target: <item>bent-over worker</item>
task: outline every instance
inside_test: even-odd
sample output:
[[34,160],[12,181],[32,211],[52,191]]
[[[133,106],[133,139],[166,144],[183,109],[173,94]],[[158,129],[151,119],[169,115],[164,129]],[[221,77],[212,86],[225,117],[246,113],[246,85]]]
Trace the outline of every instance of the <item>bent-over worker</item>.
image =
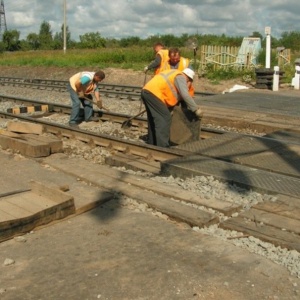
[[192,85],[193,78],[195,74],[193,70],[187,68],[182,71],[172,70],[163,71],[153,77],[142,89],[141,96],[146,108],[148,121],[148,143],[162,147],[169,147],[171,120],[172,119],[171,114],[172,108],[180,101],[184,101],[186,104],[188,109],[195,113],[197,117],[201,118],[203,114],[201,109],[195,102],[190,94],[189,89]]
[[81,122],[80,113],[80,107],[82,104],[84,111],[84,119],[86,122],[95,121],[99,121],[98,118],[93,117],[93,105],[92,103],[94,94],[98,108],[102,108],[102,104],[98,87],[98,83],[102,81],[105,77],[105,73],[100,70],[96,72],[91,72],[85,71],[77,73],[70,78],[68,83],[67,88],[69,92],[72,103],[71,116],[70,114],[69,126],[76,127]]

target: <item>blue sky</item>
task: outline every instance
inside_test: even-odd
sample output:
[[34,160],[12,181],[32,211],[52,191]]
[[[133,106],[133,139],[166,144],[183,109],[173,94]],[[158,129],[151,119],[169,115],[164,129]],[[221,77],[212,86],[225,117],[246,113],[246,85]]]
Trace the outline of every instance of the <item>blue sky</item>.
[[[265,27],[271,27],[271,36],[280,37],[281,33],[287,31],[300,31],[300,0],[243,0],[150,0],[104,0],[66,0],[67,7],[66,12],[66,22],[71,33],[71,39],[78,41],[80,35],[91,32],[99,32],[103,37],[120,39],[125,37],[136,36],[144,39],[152,35],[162,34],[169,34],[180,35],[184,33],[193,34],[211,34],[233,36],[248,36],[257,31],[264,35]],[[50,23],[53,34],[60,31],[64,18],[64,0],[41,1],[35,0],[4,0],[4,5],[7,29],[20,31],[20,39],[25,39],[29,33],[38,33],[42,22],[45,21]]]

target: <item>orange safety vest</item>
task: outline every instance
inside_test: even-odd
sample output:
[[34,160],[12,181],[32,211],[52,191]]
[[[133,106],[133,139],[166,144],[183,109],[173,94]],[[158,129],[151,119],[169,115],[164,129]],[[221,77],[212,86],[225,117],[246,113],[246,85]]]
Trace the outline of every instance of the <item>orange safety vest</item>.
[[181,71],[182,71],[186,68],[188,68],[190,60],[187,58],[185,58],[181,57],[179,63],[179,64],[177,69]]
[[189,93],[191,97],[194,97],[195,91],[194,87],[191,83],[191,85],[189,89]]
[[161,56],[161,63],[159,67],[155,69],[155,75],[160,73],[162,71],[166,70],[166,66],[168,61],[169,61],[169,51],[166,49],[162,49],[157,52],[158,53],[156,54]]
[[169,107],[172,107],[176,105],[178,101],[178,92],[175,86],[174,82],[177,75],[182,74],[180,71],[176,70],[172,69],[174,70],[169,70],[163,71],[156,75],[145,85],[143,89],[147,90],[153,94],[164,103]]
[[[190,60],[187,58],[185,58],[181,57],[179,63],[178,62],[178,67],[176,69],[180,71],[182,71],[186,68],[188,68]],[[165,64],[162,69],[164,70],[168,70],[172,69],[170,63],[169,65],[169,61],[166,61]]]

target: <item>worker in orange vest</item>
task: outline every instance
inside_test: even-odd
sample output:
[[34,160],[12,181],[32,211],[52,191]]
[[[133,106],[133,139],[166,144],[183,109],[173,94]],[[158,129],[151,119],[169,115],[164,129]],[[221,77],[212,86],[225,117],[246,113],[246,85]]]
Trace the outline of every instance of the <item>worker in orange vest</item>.
[[203,113],[201,108],[196,104],[189,92],[189,88],[191,85],[195,74],[193,70],[186,68],[182,72],[177,70],[169,70],[163,71],[153,77],[143,88],[141,93],[141,97],[144,103],[147,112],[148,126],[148,143],[154,145],[162,147],[169,147],[171,120],[171,110],[177,105],[179,101],[184,101],[188,109],[195,113],[198,118],[202,118]]
[[[164,69],[176,69],[180,71],[182,71],[187,68],[192,69],[193,69],[191,65],[190,64],[190,59],[182,57],[179,49],[177,48],[171,48],[170,47],[168,57],[169,55],[169,60],[164,67]],[[195,92],[194,87],[192,84],[192,82],[190,82],[189,85],[189,92],[192,97],[193,97]]]
[[164,69],[176,69],[180,71],[182,71],[186,68],[188,68],[192,69],[192,67],[190,64],[190,59],[182,57],[179,49],[177,48],[170,48],[168,53],[169,59],[166,63],[166,67],[165,65]]
[[154,44],[153,48],[155,53],[155,60],[152,61],[149,65],[144,68],[144,70],[145,74],[148,70],[153,69],[154,69],[154,74],[157,74],[164,70],[165,66],[166,68],[166,63],[168,62],[169,58],[169,51],[166,49],[165,48],[163,44],[159,42],[159,43]]

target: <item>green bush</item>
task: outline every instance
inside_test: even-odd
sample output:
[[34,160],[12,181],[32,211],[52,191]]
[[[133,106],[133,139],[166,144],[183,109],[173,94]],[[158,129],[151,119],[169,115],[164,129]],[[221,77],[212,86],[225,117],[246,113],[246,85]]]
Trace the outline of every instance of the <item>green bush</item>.
[[227,68],[223,68],[215,69],[215,66],[212,64],[208,64],[203,75],[203,77],[215,82],[225,80],[235,79],[238,78],[247,83],[251,82],[255,77],[255,74],[253,69],[247,69],[231,67]]

